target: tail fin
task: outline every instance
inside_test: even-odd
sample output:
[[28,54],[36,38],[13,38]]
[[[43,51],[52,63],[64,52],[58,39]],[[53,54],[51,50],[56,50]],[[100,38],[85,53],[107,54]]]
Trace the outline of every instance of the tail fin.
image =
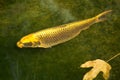
[[96,19],[96,23],[99,22],[101,22],[107,19],[106,17],[110,12],[111,14],[112,10],[107,10],[109,11],[105,11],[99,14],[95,17]]

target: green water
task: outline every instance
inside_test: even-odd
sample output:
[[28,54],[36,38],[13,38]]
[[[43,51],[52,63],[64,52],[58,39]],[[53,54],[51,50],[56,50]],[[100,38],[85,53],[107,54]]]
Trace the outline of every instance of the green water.
[[[81,64],[89,60],[93,60],[98,58],[103,60],[107,60],[116,54],[120,52],[120,1],[118,0],[83,0],[8,0],[0,0],[0,80],[82,80],[83,77],[86,72],[90,70],[91,69],[83,69],[79,67]],[[30,33],[46,28],[59,25],[62,24],[80,20],[86,19],[94,16],[104,11],[109,9],[113,10],[112,14],[108,16],[108,20],[103,22],[92,25],[88,30],[82,31],[80,35],[73,39],[65,43],[46,49],[31,49],[27,48],[21,49],[16,46],[16,42],[22,37]],[[109,63],[112,67],[110,74],[109,80],[119,80],[120,70],[119,65],[120,67],[120,57],[118,57],[109,62]],[[100,73],[95,80],[104,80],[101,73]]]

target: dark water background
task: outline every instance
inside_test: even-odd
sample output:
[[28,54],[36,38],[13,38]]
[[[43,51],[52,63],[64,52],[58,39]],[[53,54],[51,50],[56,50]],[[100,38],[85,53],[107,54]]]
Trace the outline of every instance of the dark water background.
[[[116,54],[120,52],[120,0],[0,0],[0,80],[82,80],[83,75],[88,71],[91,69],[85,69],[79,68],[80,65],[85,62],[89,60],[93,60],[98,58],[100,59],[107,60]],[[80,35],[68,42],[56,46],[48,49],[28,49],[30,48],[24,49],[20,49],[16,47],[16,43],[21,37],[30,33],[33,32],[46,28],[59,25],[62,24],[85,19],[92,17],[104,11],[109,9],[113,10],[112,15],[108,16],[108,20],[103,22],[92,25],[88,30],[82,31]],[[119,76],[120,74],[120,57],[118,57],[109,62],[109,63],[112,67],[109,80],[120,80]],[[95,80],[104,80],[101,73],[100,73]]]

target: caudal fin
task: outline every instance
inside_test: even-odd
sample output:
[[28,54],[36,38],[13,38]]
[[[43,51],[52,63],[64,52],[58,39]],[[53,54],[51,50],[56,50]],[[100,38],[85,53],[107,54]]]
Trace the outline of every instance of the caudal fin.
[[111,14],[112,10],[108,10],[106,11],[105,11],[99,14],[94,18],[96,18],[96,22],[100,22],[106,20],[107,18],[106,17],[110,12]]

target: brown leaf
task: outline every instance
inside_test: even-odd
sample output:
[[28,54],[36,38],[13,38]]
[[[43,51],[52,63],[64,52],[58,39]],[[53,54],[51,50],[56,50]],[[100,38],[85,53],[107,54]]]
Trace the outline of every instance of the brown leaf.
[[111,66],[106,62],[102,60],[98,59],[92,61],[88,61],[81,65],[80,67],[84,68],[93,67],[90,71],[85,74],[83,80],[92,80],[97,76],[99,72],[103,72],[103,76],[105,80],[107,80],[109,77],[109,73],[111,69]]

